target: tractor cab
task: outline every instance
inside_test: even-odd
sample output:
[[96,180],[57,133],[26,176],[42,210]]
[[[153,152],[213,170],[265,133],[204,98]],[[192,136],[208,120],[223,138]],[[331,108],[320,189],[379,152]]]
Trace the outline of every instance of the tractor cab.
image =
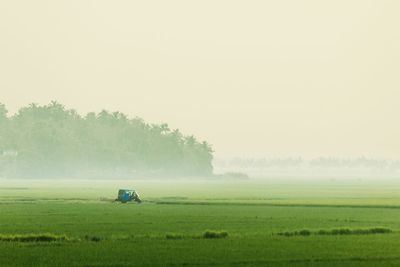
[[118,192],[118,198],[115,200],[122,203],[126,203],[132,201],[136,201],[137,203],[141,203],[141,200],[139,196],[135,190],[121,189]]

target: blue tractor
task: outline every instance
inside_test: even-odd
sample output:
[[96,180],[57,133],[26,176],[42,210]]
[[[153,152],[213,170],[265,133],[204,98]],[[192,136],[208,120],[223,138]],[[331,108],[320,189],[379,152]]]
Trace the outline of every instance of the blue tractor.
[[135,190],[121,189],[118,192],[118,198],[114,201],[118,201],[122,203],[128,203],[126,202],[137,201],[135,202],[140,203],[142,202],[139,195],[138,194]]

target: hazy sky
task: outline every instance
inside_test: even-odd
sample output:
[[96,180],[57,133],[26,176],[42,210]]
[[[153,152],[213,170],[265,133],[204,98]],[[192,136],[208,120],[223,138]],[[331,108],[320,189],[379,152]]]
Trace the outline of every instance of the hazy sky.
[[56,100],[82,113],[103,108],[122,111],[132,116],[139,116],[150,122],[166,122],[188,134],[192,134],[213,144],[218,157],[235,156],[271,157],[276,156],[362,156],[400,158],[400,1],[337,0],[333,1],[312,0],[246,1],[221,0],[199,1],[66,0],[6,1],[0,1],[0,100],[13,112],[22,106],[32,102],[43,104]]

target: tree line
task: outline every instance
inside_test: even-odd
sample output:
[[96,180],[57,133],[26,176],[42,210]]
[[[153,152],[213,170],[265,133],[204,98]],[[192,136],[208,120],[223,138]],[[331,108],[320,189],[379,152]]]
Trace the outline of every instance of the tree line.
[[214,166],[227,168],[228,167],[235,168],[233,167],[248,168],[324,168],[345,168],[349,169],[362,168],[377,169],[400,170],[400,161],[398,160],[378,159],[362,157],[352,158],[325,157],[321,157],[310,159],[304,159],[300,157],[289,157],[287,158],[234,158],[226,160],[218,159],[214,160]]
[[109,112],[105,110],[98,113],[92,112],[82,116],[72,109],[66,109],[62,104],[55,102],[45,105],[31,104],[21,109],[15,114],[10,117],[4,104],[0,104],[0,176],[37,176],[41,177],[50,176],[92,176],[125,175],[129,176],[140,175],[212,175],[212,167],[213,151],[211,145],[206,142],[200,142],[193,136],[185,136],[177,129],[170,129],[167,124],[150,124],[145,122],[140,118],[131,118],[120,112]]

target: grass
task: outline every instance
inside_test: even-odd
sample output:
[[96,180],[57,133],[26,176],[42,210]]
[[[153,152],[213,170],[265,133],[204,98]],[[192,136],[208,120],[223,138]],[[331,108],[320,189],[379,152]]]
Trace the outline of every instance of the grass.
[[206,230],[203,234],[203,238],[208,239],[217,239],[224,238],[228,237],[228,232],[222,230],[216,231],[218,230]]
[[97,236],[93,236],[85,235],[84,238],[84,240],[89,241],[95,242],[99,242],[103,239],[102,238]]
[[29,233],[31,234],[0,234],[0,241],[13,242],[47,242],[62,241],[66,241],[70,239],[67,236],[63,235],[59,235],[48,233],[43,233],[39,234],[33,233]]
[[[337,184],[288,184],[280,183],[262,184],[237,181],[231,184],[194,182],[187,184],[179,182],[149,182],[139,181],[132,184],[147,202],[137,205],[133,203],[124,205],[100,201],[100,197],[114,198],[119,186],[116,181],[114,187],[109,184],[101,186],[101,182],[85,185],[57,184],[53,186],[21,183],[26,190],[19,190],[17,185],[8,185],[6,190],[0,190],[0,230],[4,239],[0,239],[0,266],[200,266],[400,266],[400,212],[386,206],[400,206],[400,198],[397,194],[400,184],[381,185]],[[65,237],[57,240],[45,241],[15,239],[41,233],[54,237]],[[155,202],[168,200],[168,205],[160,205]],[[288,233],[289,238],[276,233]],[[190,203],[182,206],[182,201]]]
[[381,234],[390,233],[394,232],[391,229],[379,227],[374,227],[376,228],[362,229],[334,229],[326,231],[327,230],[321,230],[317,232],[317,234],[322,235],[357,235],[376,234]]
[[282,232],[278,233],[278,235],[285,236],[300,236],[321,235],[358,235],[379,234],[385,234],[394,232],[392,230],[387,228],[375,227],[376,228],[362,229],[353,229],[343,228],[339,229],[323,230],[315,231],[315,232],[308,230],[304,229],[304,230],[288,232]]
[[165,235],[166,239],[172,239],[176,240],[179,239],[183,239],[184,237],[184,235],[183,234],[173,233],[168,233]]

